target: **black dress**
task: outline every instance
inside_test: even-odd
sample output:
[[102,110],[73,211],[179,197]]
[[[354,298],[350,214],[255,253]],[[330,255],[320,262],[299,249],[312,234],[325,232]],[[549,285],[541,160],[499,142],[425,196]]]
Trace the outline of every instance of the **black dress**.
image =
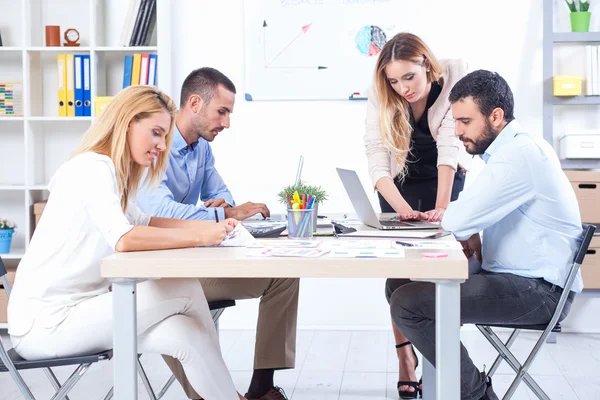
[[[407,174],[402,182],[399,176],[393,180],[403,197],[413,210],[425,212],[434,209],[436,204],[438,181],[438,174],[437,163],[438,153],[436,143],[432,136],[428,123],[428,111],[440,95],[442,87],[435,81],[431,87],[424,112],[420,120],[416,123],[410,110],[410,123],[413,129],[410,144],[411,150],[407,159]],[[464,186],[465,174],[459,170],[455,174],[450,201],[456,200]],[[378,195],[382,212],[394,213],[395,211],[379,192]]]

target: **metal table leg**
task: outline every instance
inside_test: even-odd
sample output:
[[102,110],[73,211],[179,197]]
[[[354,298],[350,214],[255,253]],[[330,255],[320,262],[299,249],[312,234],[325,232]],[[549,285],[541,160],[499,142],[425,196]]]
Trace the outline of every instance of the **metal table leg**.
[[119,279],[112,282],[113,302],[113,343],[114,395],[115,400],[137,400],[137,331],[136,298],[136,280],[132,279]]
[[436,400],[460,400],[460,285],[461,281],[449,281],[436,281],[436,388]]

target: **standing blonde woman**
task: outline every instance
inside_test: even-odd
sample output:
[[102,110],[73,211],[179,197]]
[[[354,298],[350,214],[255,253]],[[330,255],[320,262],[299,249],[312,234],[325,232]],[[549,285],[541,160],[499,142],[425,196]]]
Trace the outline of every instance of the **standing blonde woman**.
[[[49,184],[50,195],[45,210],[27,251],[18,268],[14,290],[8,309],[9,332],[16,352],[27,359],[62,357],[103,351],[112,347],[112,295],[109,281],[100,277],[100,260],[116,251],[134,251],[217,245],[237,223],[234,219],[220,223],[149,217],[141,212],[135,204],[136,191],[144,173],[148,168],[146,183],[156,185],[161,180],[167,165],[176,107],[169,97],[149,86],[135,86],[121,91],[84,136],[74,157],[59,168]],[[139,352],[171,355],[181,362],[194,389],[208,400],[235,400],[239,397],[221,355],[215,330],[203,291],[197,280],[167,279],[140,283],[138,287],[137,314]]]
[[[463,187],[465,175],[462,168],[469,158],[461,142],[454,134],[455,122],[452,116],[448,95],[454,84],[466,74],[466,64],[459,60],[437,60],[424,42],[418,37],[409,33],[400,33],[385,44],[379,56],[375,72],[375,82],[369,93],[364,140],[371,180],[378,193],[382,212],[395,212],[400,219],[427,219],[434,222],[441,221],[444,211],[451,200],[455,200]],[[418,360],[410,343],[394,325],[394,332],[400,365],[400,378],[398,383],[399,397],[407,399],[416,398],[420,388],[414,373]]]

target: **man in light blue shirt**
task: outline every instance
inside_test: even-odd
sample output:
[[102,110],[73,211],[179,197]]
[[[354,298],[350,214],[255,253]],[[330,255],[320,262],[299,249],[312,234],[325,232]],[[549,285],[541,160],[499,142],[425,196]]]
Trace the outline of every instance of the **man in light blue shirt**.
[[[461,286],[461,323],[547,324],[554,313],[582,234],[581,220],[577,201],[573,189],[561,168],[560,162],[552,146],[540,137],[525,133],[513,116],[514,105],[512,92],[504,79],[496,73],[480,70],[468,74],[455,85],[450,94],[457,135],[464,144],[468,153],[480,155],[486,164],[474,183],[465,189],[446,210],[441,226],[453,233],[462,244],[467,257],[475,256],[482,265],[481,273],[472,275]],[[388,280],[386,289],[394,322],[427,359],[435,365],[435,289],[432,283],[417,283],[404,280]],[[461,345],[461,399],[466,400],[483,400],[496,399],[489,381],[476,369],[465,348]],[[582,291],[582,281],[579,273],[561,317],[566,317],[576,293]],[[483,230],[483,247],[479,234]]]
[[[145,213],[155,216],[184,219],[221,220],[227,218],[244,219],[259,213],[266,217],[271,214],[265,204],[247,203],[236,206],[232,196],[215,167],[215,161],[210,144],[222,131],[230,126],[230,115],[233,111],[236,91],[234,84],[222,73],[212,68],[201,68],[191,72],[182,84],[180,110],[176,118],[173,141],[169,156],[169,164],[165,177],[156,191],[144,188],[140,190],[137,201],[139,206]],[[299,279],[244,279],[214,279],[200,279],[207,301],[260,298],[255,351],[254,371],[248,391],[245,395],[246,400],[286,400],[283,391],[274,385],[274,370],[294,368],[295,362],[296,331],[299,285]],[[200,398],[190,384],[178,360],[164,355],[165,360],[181,384],[190,400]]]
[[[155,192],[146,186],[140,188],[137,204],[144,212],[163,217],[185,219],[220,220],[227,218],[244,219],[259,213],[266,217],[271,216],[266,204],[249,202],[236,207],[232,195],[215,167],[215,161],[210,144],[220,132],[230,126],[230,115],[233,111],[235,96],[235,87],[232,82],[218,71],[206,68],[201,70],[182,84],[182,96],[188,101],[182,101],[181,109],[177,117],[173,133],[174,137],[170,151],[169,164],[165,177]],[[212,74],[217,78],[226,78],[217,82],[210,99],[207,92]]]

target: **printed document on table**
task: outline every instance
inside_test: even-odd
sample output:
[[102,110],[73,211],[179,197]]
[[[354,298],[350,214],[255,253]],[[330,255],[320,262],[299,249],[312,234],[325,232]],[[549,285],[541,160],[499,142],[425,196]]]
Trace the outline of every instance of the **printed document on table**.
[[341,258],[404,258],[405,254],[404,249],[334,249],[329,253],[328,257]]

